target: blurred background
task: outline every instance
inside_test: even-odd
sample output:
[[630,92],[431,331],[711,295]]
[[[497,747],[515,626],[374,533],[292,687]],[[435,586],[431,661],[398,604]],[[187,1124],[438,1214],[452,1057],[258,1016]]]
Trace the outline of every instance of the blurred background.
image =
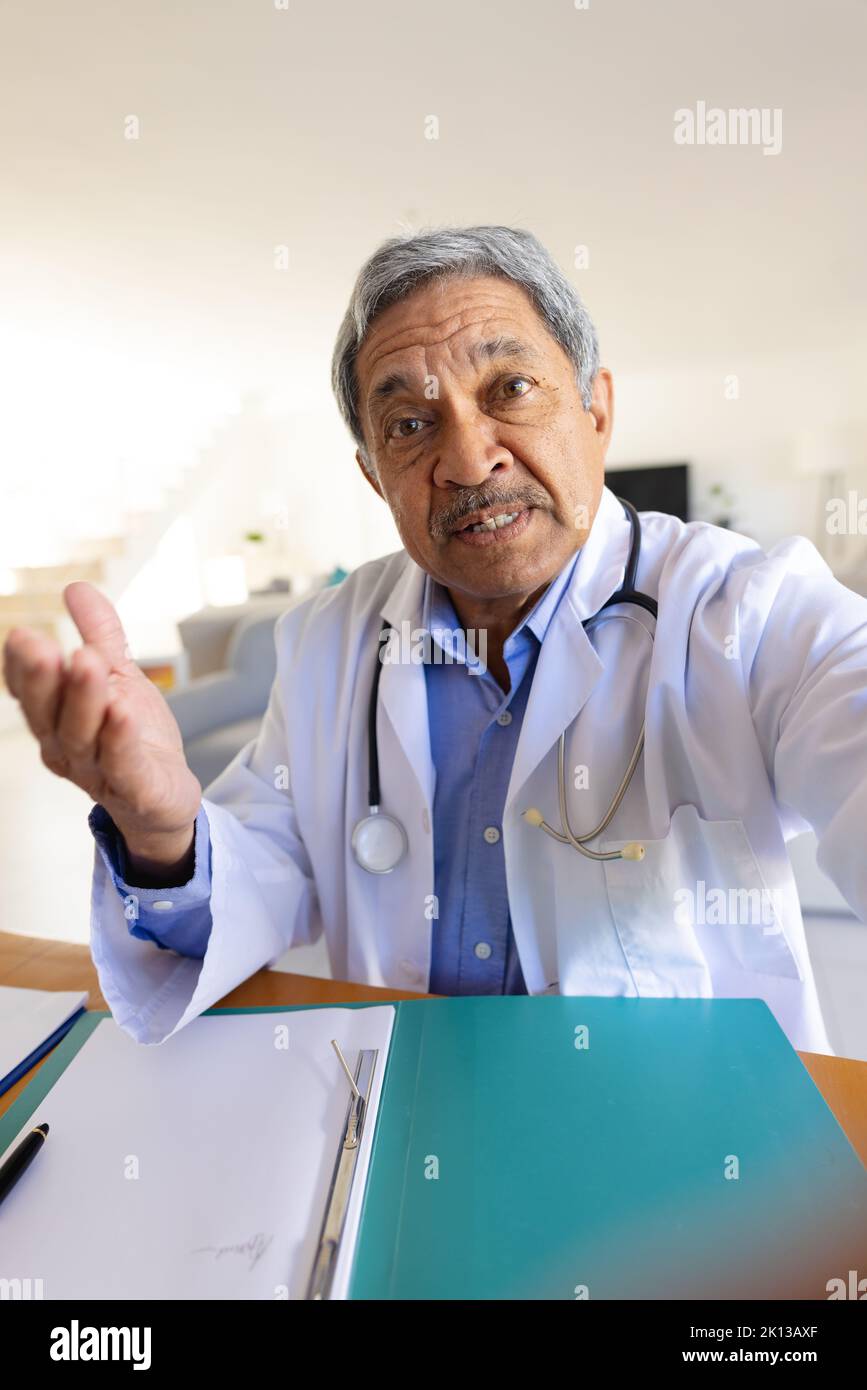
[[[255,730],[271,682],[271,630],[276,613],[399,542],[388,512],[360,476],[328,383],[332,345],[359,265],[384,237],[441,223],[506,223],[534,230],[569,274],[592,312],[617,394],[611,484],[640,503],[731,526],[766,545],[795,532],[811,538],[844,583],[867,594],[867,514],[859,527],[858,502],[867,495],[864,82],[867,9],[861,0],[728,0],[614,0],[412,4],[263,0],[6,3],[0,8],[0,300],[0,638],[15,624],[35,625],[72,643],[59,592],[71,578],[91,578],[118,604],[136,656],[175,701],[193,767],[208,781]],[[7,693],[0,693],[2,929],[86,942],[91,847],[83,795],[45,772]],[[839,1051],[867,1058],[863,997],[867,933],[817,869],[810,836],[793,847],[829,1031]],[[678,144],[676,112],[700,107],[777,112],[778,143]],[[328,970],[314,947],[291,968]],[[844,500],[848,522],[830,526],[829,504]]]

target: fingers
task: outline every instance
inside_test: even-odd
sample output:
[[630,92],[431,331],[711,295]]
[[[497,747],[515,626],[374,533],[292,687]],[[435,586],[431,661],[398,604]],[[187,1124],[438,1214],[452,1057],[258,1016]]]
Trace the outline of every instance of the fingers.
[[139,809],[136,803],[136,789],[145,784],[144,769],[145,756],[143,752],[140,733],[134,720],[117,701],[109,703],[99,737],[99,761],[101,775],[117,796],[128,801],[133,812]]
[[109,701],[107,660],[93,647],[79,649],[72,656],[66,671],[58,643],[29,629],[16,629],[9,635],[4,652],[4,672],[10,691],[18,700],[30,728],[40,744],[44,762],[52,771],[77,781],[92,771],[98,755],[98,738]]
[[110,668],[119,668],[130,660],[128,644],[119,616],[110,601],[92,585],[84,581],[77,581],[66,586],[63,594],[67,609],[85,643],[96,648],[106,660]]
[[4,648],[4,676],[9,690],[20,703],[29,726],[36,737],[40,740],[52,734],[55,726],[63,679],[63,658],[59,645],[47,637],[28,629],[15,629],[9,636]]
[[69,670],[64,682],[54,734],[57,749],[74,770],[96,764],[98,753],[98,736],[109,702],[108,663],[94,647],[85,647],[74,652],[70,660]]

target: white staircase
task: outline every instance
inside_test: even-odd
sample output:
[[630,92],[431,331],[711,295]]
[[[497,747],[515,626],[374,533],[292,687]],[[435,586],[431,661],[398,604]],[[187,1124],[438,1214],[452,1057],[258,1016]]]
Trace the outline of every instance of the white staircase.
[[[72,581],[85,580],[96,585],[116,604],[157,550],[159,544],[175,521],[187,512],[233,458],[232,418],[210,438],[191,465],[174,472],[174,478],[155,491],[156,506],[126,513],[117,508],[119,523],[116,533],[92,537],[70,537],[64,544],[64,559],[30,566],[13,565],[3,571],[0,583],[0,648],[12,628],[26,626],[56,638],[66,652],[74,645],[75,633],[63,601],[63,588]],[[21,510],[31,513],[38,504],[32,491],[13,500]]]

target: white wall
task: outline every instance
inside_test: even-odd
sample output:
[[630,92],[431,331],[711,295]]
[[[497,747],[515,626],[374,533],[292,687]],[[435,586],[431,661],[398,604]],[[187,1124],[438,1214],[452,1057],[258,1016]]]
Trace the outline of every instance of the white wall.
[[[861,468],[850,467],[851,486],[867,487],[867,407],[863,389],[867,360],[866,342],[850,341],[830,353],[785,353],[770,359],[750,356],[649,373],[615,375],[616,424],[609,462],[628,463],[690,460],[694,466],[696,513],[706,511],[708,486],[721,482],[735,495],[735,528],[753,536],[764,546],[795,532],[822,541],[816,524],[822,519],[823,478],[800,475],[798,440],[806,432],[830,431],[832,438],[847,425],[862,442]],[[737,377],[738,398],[727,397],[731,376]]]
[[[824,546],[828,543],[821,531],[824,478],[800,474],[803,434],[827,431],[834,437],[844,422],[867,443],[867,412],[863,403],[864,354],[854,345],[813,358],[803,352],[769,360],[744,356],[733,373],[725,361],[652,373],[619,373],[614,361],[616,410],[610,462],[635,465],[684,460],[691,462],[695,514],[713,519],[708,488],[721,482],[735,498],[734,526],[768,546],[787,534],[801,534]],[[200,463],[210,482],[187,515],[188,526],[148,569],[124,600],[122,611],[130,631],[147,640],[146,622],[155,609],[179,618],[206,595],[207,558],[241,550],[242,533],[253,528],[281,536],[292,574],[324,573],[339,564],[348,570],[401,544],[387,508],[361,476],[354,459],[354,448],[332,401],[326,396],[317,410],[289,411],[273,395],[270,401],[251,397],[221,428]],[[866,565],[867,541],[855,537],[847,549]],[[848,482],[865,490],[867,460],[861,470],[851,470]]]
[[[704,480],[731,481],[745,527],[763,540],[813,527],[815,485],[790,480],[788,436],[807,425],[863,417],[866,183],[859,175],[865,114],[863,67],[867,12],[861,0],[833,0],[820,14],[809,0],[667,0],[663,8],[635,0],[587,7],[502,0],[495,11],[450,0],[407,17],[388,0],[326,6],[191,0],[187,4],[46,1],[5,7],[0,126],[16,133],[3,149],[0,346],[4,404],[0,417],[0,568],[61,558],[66,541],[90,530],[110,531],[192,461],[250,392],[260,392],[283,419],[264,459],[258,434],[238,443],[236,491],[227,483],[190,518],[203,546],[223,547],[250,522],[254,492],[285,489],[317,562],[352,564],[395,545],[393,528],[359,478],[328,390],[330,352],[358,265],[385,236],[434,223],[505,223],[533,229],[584,293],[618,384],[619,414],[612,459],[629,463],[687,457]],[[782,110],[782,150],[770,158],[759,148],[675,145],[673,113],[698,102]],[[738,375],[740,402],[724,400],[721,379]],[[587,247],[589,267],[576,268],[575,247]]]

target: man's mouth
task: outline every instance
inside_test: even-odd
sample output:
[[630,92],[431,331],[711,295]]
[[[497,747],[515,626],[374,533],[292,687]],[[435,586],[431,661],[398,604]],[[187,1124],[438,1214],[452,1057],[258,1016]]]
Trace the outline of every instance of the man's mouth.
[[479,546],[495,545],[506,542],[522,534],[529,524],[534,509],[530,506],[514,510],[503,510],[487,509],[464,518],[460,524],[452,533],[452,537],[464,544]]
[[456,529],[457,533],[468,531],[475,533],[498,530],[513,523],[526,508],[519,508],[512,511],[504,511],[496,512],[489,510],[476,513],[462,521]]

